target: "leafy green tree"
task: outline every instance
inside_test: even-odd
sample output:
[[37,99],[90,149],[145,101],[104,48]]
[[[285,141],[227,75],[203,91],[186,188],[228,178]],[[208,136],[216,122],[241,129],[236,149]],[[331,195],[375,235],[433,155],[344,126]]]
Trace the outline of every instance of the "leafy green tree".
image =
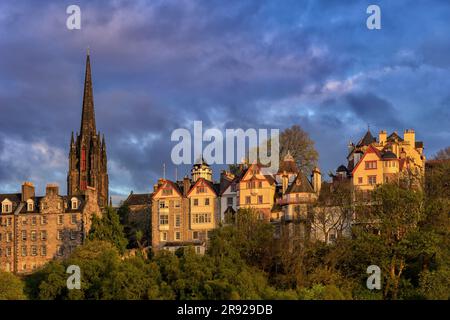
[[113,244],[119,251],[122,255],[124,253],[128,242],[125,237],[123,227],[120,221],[119,216],[115,209],[111,207],[107,207],[103,213],[101,218],[97,216],[93,217],[90,231],[88,237],[89,240],[94,240],[107,241]]
[[0,300],[22,300],[26,299],[24,292],[24,283],[17,277],[11,273],[7,272],[0,271]]

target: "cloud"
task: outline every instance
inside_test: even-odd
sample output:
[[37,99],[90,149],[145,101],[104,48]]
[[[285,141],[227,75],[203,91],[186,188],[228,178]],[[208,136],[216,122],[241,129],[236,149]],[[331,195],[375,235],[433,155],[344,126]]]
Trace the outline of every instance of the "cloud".
[[[194,120],[203,120],[204,127],[231,128],[284,128],[297,123],[310,133],[320,154],[320,164],[324,173],[345,161],[346,142],[360,138],[369,122],[374,129],[399,130],[412,126],[430,154],[445,146],[449,138],[448,95],[447,89],[450,85],[447,32],[450,26],[450,5],[447,1],[418,2],[412,5],[404,1],[379,1],[382,12],[382,31],[369,31],[365,26],[367,1],[275,1],[269,0],[237,1],[158,0],[154,1],[78,1],[82,11],[82,30],[70,31],[65,28],[66,2],[1,2],[0,7],[0,151],[9,154],[0,157],[0,184],[3,191],[18,190],[21,180],[33,180],[39,186],[56,180],[65,190],[68,148],[71,131],[79,130],[82,98],[85,48],[90,45],[93,76],[97,128],[106,135],[111,192],[117,200],[131,191],[147,192],[162,173],[162,164],[166,163],[168,177],[175,175],[170,160],[171,143],[170,134],[176,128],[191,128]],[[189,171],[187,166],[177,171],[180,177]]]

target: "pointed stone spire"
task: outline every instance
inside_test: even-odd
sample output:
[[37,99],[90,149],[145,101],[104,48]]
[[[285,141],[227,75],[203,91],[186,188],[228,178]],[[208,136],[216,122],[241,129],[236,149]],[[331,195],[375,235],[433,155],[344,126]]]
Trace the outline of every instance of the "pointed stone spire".
[[72,147],[74,144],[74,133],[72,130],[71,135],[71,143],[70,143]]
[[102,149],[106,149],[105,137],[103,133],[102,138]]
[[86,60],[86,66],[84,87],[84,91],[82,112],[82,116],[80,133],[83,137],[83,135],[95,135],[96,131],[95,117],[94,108],[93,93],[91,72],[90,59],[89,51],[88,49]]

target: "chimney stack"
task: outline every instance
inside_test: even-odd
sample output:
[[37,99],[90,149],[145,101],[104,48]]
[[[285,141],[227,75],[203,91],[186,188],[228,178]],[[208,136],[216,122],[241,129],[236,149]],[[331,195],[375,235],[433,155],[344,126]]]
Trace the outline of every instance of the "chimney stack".
[[384,145],[386,143],[387,139],[387,132],[385,130],[381,130],[379,133],[379,143],[380,145]]
[[404,141],[409,143],[412,147],[415,147],[415,131],[412,129],[408,129],[404,131]]
[[59,188],[58,184],[53,184],[53,183],[51,184],[47,184],[46,189],[46,196],[53,195],[59,195]]
[[321,177],[321,173],[319,168],[317,167],[315,167],[312,172],[312,182],[314,191],[318,194],[320,193],[321,187],[321,182],[322,184]]
[[191,182],[188,176],[185,176],[183,179],[183,196],[187,196],[187,195],[189,191],[191,186]]
[[27,182],[29,181],[22,183],[22,201],[26,201],[31,198],[35,197],[35,188],[32,182]]

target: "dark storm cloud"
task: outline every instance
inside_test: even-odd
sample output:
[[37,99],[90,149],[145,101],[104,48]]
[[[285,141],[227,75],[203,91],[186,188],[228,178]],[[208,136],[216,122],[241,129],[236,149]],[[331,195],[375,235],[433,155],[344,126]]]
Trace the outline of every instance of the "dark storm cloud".
[[[148,191],[162,172],[162,164],[166,163],[168,177],[173,178],[174,170],[170,158],[172,130],[182,127],[192,129],[193,120],[202,120],[204,128],[284,128],[298,123],[310,133],[321,156],[320,165],[325,173],[344,161],[347,141],[360,139],[369,122],[374,131],[383,129],[403,131],[403,126],[416,128],[417,135],[432,154],[449,140],[447,90],[450,85],[448,65],[450,3],[443,1],[392,2],[380,1],[382,12],[382,31],[368,31],[365,26],[367,1],[229,1],[160,0],[151,2],[107,1],[79,1],[82,12],[82,30],[69,32],[65,27],[66,6],[73,3],[62,1],[1,2],[0,10],[0,191],[15,191],[22,180],[33,180],[42,191],[47,182],[58,181],[64,190],[70,132],[79,130],[84,72],[84,50],[90,45],[97,127],[106,136],[112,194],[126,195],[131,189],[137,192]],[[188,167],[179,168],[178,177],[184,176]]]

